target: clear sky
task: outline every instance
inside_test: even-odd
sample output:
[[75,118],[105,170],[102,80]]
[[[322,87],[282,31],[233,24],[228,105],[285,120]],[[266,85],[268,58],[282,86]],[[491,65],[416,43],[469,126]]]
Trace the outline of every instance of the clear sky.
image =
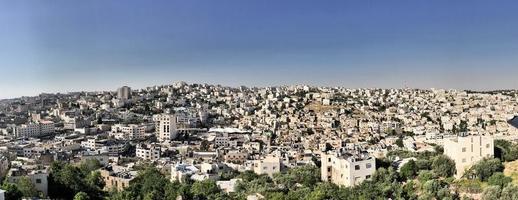
[[477,89],[518,88],[518,1],[460,0],[380,0],[376,1],[362,0],[311,0],[194,0],[174,1],[90,0],[86,1],[56,0],[48,1],[0,0],[0,98],[33,95],[43,92],[59,92],[89,90],[114,90],[123,84],[136,88],[184,80],[188,82],[213,83],[234,86],[240,85],[257,86],[295,84],[330,85],[353,87],[399,88],[403,87]]

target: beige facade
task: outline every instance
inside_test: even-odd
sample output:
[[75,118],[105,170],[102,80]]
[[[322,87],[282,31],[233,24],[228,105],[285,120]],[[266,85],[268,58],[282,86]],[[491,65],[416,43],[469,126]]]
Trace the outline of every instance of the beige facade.
[[159,146],[153,144],[149,145],[142,144],[138,144],[136,148],[136,157],[141,158],[145,160],[156,160],[160,158],[160,153],[161,151]]
[[491,136],[475,135],[471,135],[469,136],[459,136],[455,138],[451,139],[445,139],[444,144],[444,153],[449,157],[455,161],[456,165],[456,173],[455,177],[460,178],[464,174],[465,170],[468,170],[472,165],[486,157],[494,157],[494,140]]
[[274,155],[270,155],[260,160],[255,160],[254,162],[253,169],[256,174],[266,174],[271,177],[273,177],[273,174],[278,173],[280,172],[281,168],[281,162],[280,158]]
[[153,119],[155,123],[155,130],[157,134],[157,137],[160,142],[168,141],[176,138],[178,133],[177,128],[177,119],[175,115],[165,114],[161,114],[153,116]]
[[359,184],[365,180],[370,178],[376,169],[375,164],[375,158],[371,157],[366,157],[364,158],[352,156],[342,156],[334,154],[323,154],[321,162],[321,176],[322,180],[327,182],[331,182],[340,186],[350,187]]
[[105,183],[105,185],[104,190],[109,191],[113,189],[114,188],[119,191],[120,191],[129,186],[130,182],[134,177],[129,173],[127,172],[115,173],[112,171],[110,171],[102,169],[101,171],[100,169],[100,173]]
[[34,123],[19,125],[21,126],[15,126],[13,130],[13,136],[18,138],[21,137],[36,137],[49,134],[54,132],[55,128],[53,122],[48,121],[44,121],[42,122]]

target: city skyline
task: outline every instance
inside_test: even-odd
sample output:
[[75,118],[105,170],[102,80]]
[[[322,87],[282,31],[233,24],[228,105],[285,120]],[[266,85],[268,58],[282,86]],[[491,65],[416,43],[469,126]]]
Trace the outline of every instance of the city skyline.
[[515,37],[518,33],[517,13],[518,3],[504,0],[498,4],[483,1],[377,2],[330,1],[325,4],[316,4],[309,1],[259,1],[253,2],[227,1],[223,3],[206,1],[162,1],[152,5],[136,1],[128,1],[123,4],[112,1],[71,2],[55,1],[51,4],[33,1],[0,2],[0,23],[10,28],[0,29],[0,68],[4,75],[0,79],[0,99],[36,95],[43,92],[106,91],[125,85],[135,88],[166,84],[179,80],[195,83],[221,84],[231,86],[266,86],[304,84],[319,86],[340,86],[352,88],[431,88],[488,90],[518,88],[518,83],[513,75],[518,73],[517,61],[518,41]]

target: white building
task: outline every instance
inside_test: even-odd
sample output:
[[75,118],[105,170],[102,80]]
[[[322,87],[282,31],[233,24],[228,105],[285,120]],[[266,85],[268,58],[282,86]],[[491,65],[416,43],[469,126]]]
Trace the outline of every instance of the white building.
[[182,164],[171,165],[171,181],[173,182],[177,181],[181,183],[185,182],[186,180],[190,178],[190,176],[198,172],[200,170],[199,169],[192,165]]
[[257,174],[266,174],[271,177],[273,177],[273,174],[278,173],[281,171],[281,159],[277,156],[273,155],[269,155],[264,158],[260,160],[254,160],[253,165],[253,171]]
[[40,121],[42,122],[25,124],[19,126],[15,126],[13,129],[13,136],[17,138],[24,137],[36,137],[49,134],[54,132],[55,130],[54,123],[50,121]]
[[322,154],[321,163],[321,175],[322,181],[331,182],[338,185],[347,187],[354,186],[359,184],[365,180],[370,178],[376,169],[375,162],[375,158],[365,155],[341,155],[336,153],[334,154]]
[[132,124],[128,125],[116,124],[111,127],[111,130],[110,135],[114,136],[116,139],[123,140],[136,140],[144,138],[146,131],[150,130],[150,128],[146,125],[140,125]]
[[136,148],[136,157],[141,158],[145,160],[158,160],[160,157],[160,147],[156,145],[152,144],[148,145],[144,144],[138,144]]
[[153,116],[153,120],[155,123],[155,130],[157,134],[158,140],[161,142],[168,141],[176,138],[178,133],[177,128],[176,120],[176,116],[175,115],[167,114],[159,114]]
[[454,160],[456,165],[456,173],[455,178],[461,178],[465,171],[471,167],[471,166],[484,158],[494,157],[494,140],[491,136],[477,135],[471,135],[467,136],[460,136],[450,139],[445,139],[444,144],[444,154]]
[[48,195],[48,177],[49,173],[44,170],[34,170],[27,173],[26,171],[20,168],[12,168],[9,172],[7,179],[8,182],[13,183],[17,183],[21,178],[26,176],[32,183],[38,191],[42,192],[45,197]]

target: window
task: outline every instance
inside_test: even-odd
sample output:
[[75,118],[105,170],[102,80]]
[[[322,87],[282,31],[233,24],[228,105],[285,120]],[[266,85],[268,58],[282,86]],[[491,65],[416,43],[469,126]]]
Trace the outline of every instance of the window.
[[355,165],[355,170],[360,170],[360,165]]
[[364,178],[368,179],[371,178],[371,175],[368,175]]
[[41,179],[36,179],[36,183],[39,184],[42,182]]
[[372,168],[371,163],[367,163],[366,166],[367,169],[371,168],[371,166]]
[[464,146],[462,149],[462,152],[466,152],[466,148]]
[[466,161],[466,159],[464,157],[462,160],[462,163],[465,163]]
[[331,158],[328,158],[328,162],[331,162]]
[[486,144],[486,148],[490,148],[490,144]]

